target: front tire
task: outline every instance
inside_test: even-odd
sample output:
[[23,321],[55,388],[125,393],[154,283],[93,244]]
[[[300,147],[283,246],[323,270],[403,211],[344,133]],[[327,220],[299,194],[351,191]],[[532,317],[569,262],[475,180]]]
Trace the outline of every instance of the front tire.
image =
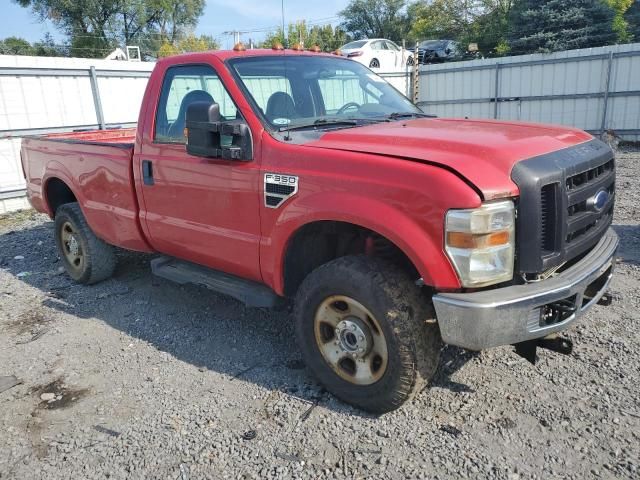
[[426,322],[434,317],[430,303],[407,274],[393,264],[368,256],[347,256],[332,261],[318,268],[305,279],[296,296],[294,312],[297,339],[307,365],[329,391],[346,402],[369,412],[384,413],[398,408],[422,389],[432,377],[437,367],[441,346],[441,340],[436,324]]
[[55,241],[65,269],[72,279],[81,284],[91,284],[99,282],[112,276],[116,263],[116,258],[112,247],[97,237],[89,227],[77,202],[61,205],[56,211],[54,223]]

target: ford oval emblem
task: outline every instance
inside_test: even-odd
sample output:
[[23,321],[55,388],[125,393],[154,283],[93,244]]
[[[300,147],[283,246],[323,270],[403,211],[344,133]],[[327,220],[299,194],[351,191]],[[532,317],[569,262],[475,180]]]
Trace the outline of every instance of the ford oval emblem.
[[594,195],[589,203],[594,211],[599,212],[603,210],[609,199],[609,193],[605,190],[600,190]]

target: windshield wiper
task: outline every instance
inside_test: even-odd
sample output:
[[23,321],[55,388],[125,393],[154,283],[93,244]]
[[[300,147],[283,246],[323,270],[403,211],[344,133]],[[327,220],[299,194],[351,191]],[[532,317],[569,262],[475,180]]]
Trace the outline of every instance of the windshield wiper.
[[280,132],[286,131],[287,132],[291,131],[304,129],[308,128],[330,126],[354,126],[358,125],[358,121],[349,119],[334,119],[320,118],[311,123],[307,123],[288,126],[284,126],[279,128]]
[[391,120],[396,120],[406,118],[436,118],[436,115],[423,113],[413,112],[395,112],[385,115],[385,118]]

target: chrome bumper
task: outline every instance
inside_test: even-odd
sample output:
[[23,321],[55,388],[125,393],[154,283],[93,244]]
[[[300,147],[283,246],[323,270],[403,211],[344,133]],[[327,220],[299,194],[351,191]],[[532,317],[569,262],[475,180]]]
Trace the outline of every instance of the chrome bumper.
[[[555,277],[538,282],[470,293],[442,293],[432,296],[443,342],[473,350],[479,350],[495,346],[512,344],[541,337],[566,329],[603,296],[609,286],[615,262],[615,254],[619,241],[615,232],[610,228],[597,245],[580,261]],[[549,325],[541,320],[541,314],[549,305],[566,299],[575,305],[575,312],[561,321]]]

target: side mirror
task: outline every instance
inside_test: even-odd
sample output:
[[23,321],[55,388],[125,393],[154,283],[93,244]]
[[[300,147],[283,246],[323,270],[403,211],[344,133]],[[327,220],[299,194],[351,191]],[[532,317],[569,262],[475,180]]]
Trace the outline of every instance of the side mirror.
[[187,106],[185,124],[187,132],[187,140],[186,149],[188,153],[195,156],[214,157],[220,157],[221,138],[219,130],[221,118],[219,104],[202,101],[198,101],[192,103]]
[[252,160],[252,144],[250,130],[244,121],[240,119],[228,121],[222,121],[219,104],[206,102],[193,102],[187,107],[186,116],[187,141],[186,150],[190,155],[212,158],[221,158],[227,160],[247,161]]

